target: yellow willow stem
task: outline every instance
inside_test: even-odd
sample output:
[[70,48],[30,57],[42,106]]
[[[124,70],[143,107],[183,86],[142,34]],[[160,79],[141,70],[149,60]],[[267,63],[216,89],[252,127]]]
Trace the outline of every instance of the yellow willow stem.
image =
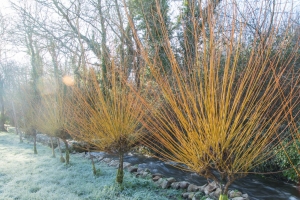
[[228,196],[224,194],[222,194],[219,196],[219,200],[228,200]]

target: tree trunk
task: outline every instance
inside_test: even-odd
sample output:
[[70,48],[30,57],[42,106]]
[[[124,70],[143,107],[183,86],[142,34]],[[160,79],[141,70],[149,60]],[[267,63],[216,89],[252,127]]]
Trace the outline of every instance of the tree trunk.
[[65,161],[65,160],[63,156],[60,144],[59,138],[57,138],[57,142],[60,153],[60,160],[63,164]]
[[[125,31],[123,25],[122,14],[121,16],[119,5],[117,0],[114,0],[114,1],[116,8],[118,18],[119,22],[121,38],[120,37],[121,42],[120,47],[121,63],[124,67],[125,68],[127,67],[124,62],[125,58],[125,48],[124,50],[125,36],[126,38]],[[126,73],[126,69],[124,69],[124,73]]]
[[228,200],[228,191],[229,187],[233,181],[227,181],[224,187],[223,189],[222,187],[222,191],[220,195],[219,200]]
[[219,200],[228,200],[228,198],[227,194],[220,194]]
[[97,171],[95,165],[92,155],[91,156],[90,151],[88,151],[89,155],[91,160],[93,173],[95,177],[97,175]]
[[125,153],[121,152],[119,154],[119,165],[117,173],[116,182],[120,184],[122,184],[124,175],[123,166],[123,160],[124,154]]
[[136,87],[138,91],[140,88],[141,82],[140,78],[141,64],[141,59],[140,57],[141,53],[139,45],[136,45],[137,50],[136,51],[136,61],[134,66],[135,68],[135,77]]
[[19,139],[20,143],[23,143],[22,134],[21,130],[20,132],[18,126],[16,126],[16,131],[19,136]]
[[[102,0],[98,0],[98,6],[97,4],[100,19],[101,33],[101,48],[102,52],[101,57],[101,66],[102,80],[104,84],[108,84],[107,72],[109,57],[108,53],[108,49],[106,45],[107,41],[107,34],[105,24],[105,17],[103,16],[102,5]],[[98,56],[100,55],[95,55]]]
[[65,152],[66,156],[65,154],[66,158],[66,164],[69,164],[69,156],[70,158],[69,153],[68,143],[66,139],[62,139],[65,145],[65,149],[66,147]]
[[14,104],[13,100],[12,102],[13,114],[14,119],[14,123],[16,130],[16,134],[18,134],[20,139],[20,143],[23,143],[21,131],[20,133],[18,126],[18,121],[16,115]]
[[[20,131],[20,142],[23,143],[22,136],[22,131]],[[24,116],[24,111],[22,106],[21,109],[21,116]],[[23,127],[26,127],[25,121],[23,119]],[[26,136],[27,135],[23,136],[26,137]],[[20,87],[20,86],[19,85],[19,87]]]
[[232,181],[227,181],[227,182],[224,187],[222,194],[223,194],[227,195],[230,184],[231,186]]
[[34,144],[34,154],[37,154],[36,141],[36,136],[37,134],[35,129],[33,130]]
[[6,131],[4,132],[8,131],[6,130],[4,125],[5,123],[4,107],[4,101],[3,94],[4,96],[3,92],[4,86],[3,80],[1,80],[0,85],[0,94],[1,112],[0,127],[0,131]]
[[54,149],[53,138],[54,137],[50,137],[52,150],[52,157],[55,158],[56,157]]

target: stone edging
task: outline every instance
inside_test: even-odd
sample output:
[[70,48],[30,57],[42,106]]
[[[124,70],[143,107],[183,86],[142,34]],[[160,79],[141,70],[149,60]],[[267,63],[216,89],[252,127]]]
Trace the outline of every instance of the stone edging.
[[[221,190],[214,181],[209,183],[202,186],[198,186],[190,183],[186,181],[177,182],[175,178],[171,177],[168,178],[161,174],[157,173],[152,174],[149,169],[145,168],[140,168],[136,166],[132,166],[132,164],[128,162],[124,162],[123,165],[125,170],[126,170],[130,173],[137,178],[145,178],[152,179],[155,185],[164,189],[172,188],[177,190],[179,189],[183,190],[182,196],[184,199],[197,200],[202,199],[204,195],[207,200],[217,200],[221,192]],[[105,163],[109,166],[113,167],[118,168],[119,162],[118,160],[110,159],[112,158],[107,158],[103,155],[96,155],[94,154],[92,158],[100,162]],[[227,193],[230,200],[249,200],[248,194],[243,194],[239,191],[236,190],[232,190]],[[90,155],[83,153],[81,153],[85,158],[90,159]]]

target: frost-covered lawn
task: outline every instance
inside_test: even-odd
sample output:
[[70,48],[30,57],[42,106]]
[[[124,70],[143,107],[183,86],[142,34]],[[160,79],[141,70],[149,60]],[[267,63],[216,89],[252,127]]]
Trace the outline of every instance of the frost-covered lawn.
[[96,163],[97,169],[101,168],[101,175],[95,178],[92,173],[90,161],[77,154],[71,154],[71,164],[68,166],[59,162],[59,155],[56,159],[51,157],[51,149],[42,145],[38,145],[38,154],[34,156],[31,142],[19,143],[18,136],[13,133],[6,133],[0,132],[0,200],[18,199],[27,200],[59,200],[100,199],[109,199],[113,200],[124,199],[133,200],[135,199],[148,200],[180,199],[180,191],[172,190],[171,189],[165,190],[155,187],[151,180],[135,178],[126,172],[123,185],[125,189],[121,190],[115,182],[116,169],[101,163]]

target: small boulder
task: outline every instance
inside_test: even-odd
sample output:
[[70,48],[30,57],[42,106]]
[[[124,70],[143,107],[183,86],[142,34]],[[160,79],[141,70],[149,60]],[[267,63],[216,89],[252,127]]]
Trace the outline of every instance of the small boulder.
[[196,193],[192,192],[191,192],[188,197],[188,199],[192,200],[194,197]]
[[146,178],[151,175],[149,172],[144,171],[141,175],[142,178]]
[[160,179],[162,178],[160,176],[156,176],[151,179],[155,182],[159,180]]
[[187,193],[183,193],[182,196],[184,199],[188,199],[190,196],[192,198],[194,196],[194,192],[185,192]]
[[161,186],[162,182],[163,184],[164,179],[163,178],[159,178],[155,183],[157,186]]
[[163,177],[163,175],[159,173],[156,173],[152,174],[152,177],[159,176],[159,177]]
[[218,188],[213,192],[213,196],[218,197],[219,197],[222,191],[220,188]]
[[203,195],[202,192],[196,192],[192,198],[192,200],[200,200],[201,199]]
[[90,152],[91,155],[97,158],[100,157],[104,157],[106,154],[103,152]]
[[86,150],[87,149],[88,149],[87,143],[79,141],[73,140],[68,140],[69,149],[71,149],[76,152],[85,152]]
[[187,189],[187,192],[195,192],[199,191],[199,186],[192,184],[190,184]]
[[151,171],[147,168],[141,168],[139,166],[137,172],[143,173],[144,172],[149,172]]
[[218,187],[215,181],[214,181],[210,183],[204,188],[204,193],[207,195],[211,193],[217,189]]
[[145,167],[144,172],[146,172],[150,173],[150,171],[147,167],[146,169]]
[[171,177],[172,178],[168,178],[164,180],[161,184],[162,189],[166,189],[170,187],[172,183],[176,181],[175,178]]
[[249,195],[245,193],[245,194],[242,195],[242,196],[245,200],[249,200]]
[[144,172],[144,169],[139,167],[138,166],[137,172]]
[[131,166],[131,163],[127,162],[123,162],[123,169],[129,169],[127,168]]
[[201,186],[199,186],[199,190],[200,192],[204,192],[204,190],[207,185],[206,183],[205,185]]
[[244,198],[242,197],[233,197],[235,198],[231,198],[231,200],[244,200]]
[[112,160],[109,164],[109,166],[116,167],[120,166],[119,165],[119,161],[117,160]]
[[110,158],[104,158],[102,161],[106,163],[112,162],[110,161],[113,159]]
[[180,189],[187,189],[190,184],[190,183],[185,181],[181,181],[180,183],[179,181],[179,185]]
[[167,180],[164,180],[161,184],[162,189],[166,189],[170,187],[171,183],[170,185]]
[[172,188],[178,190],[180,187],[180,182],[173,182],[171,185]]
[[238,191],[233,191],[235,190],[229,192],[229,198],[242,197],[242,193]]
[[166,179],[167,181],[172,183],[177,181],[176,180],[176,179],[172,177]]
[[129,168],[128,166],[128,172],[133,173],[133,172],[137,172],[138,167],[134,166],[130,166]]

